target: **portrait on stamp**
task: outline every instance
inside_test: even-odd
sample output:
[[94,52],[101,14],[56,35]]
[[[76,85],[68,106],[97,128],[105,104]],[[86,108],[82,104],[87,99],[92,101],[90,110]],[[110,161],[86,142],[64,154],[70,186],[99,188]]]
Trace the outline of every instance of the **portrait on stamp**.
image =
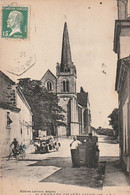
[[26,39],[28,35],[28,7],[7,7],[3,6],[2,9],[2,35],[1,33],[2,38],[13,38],[17,39],[18,38],[22,39]]

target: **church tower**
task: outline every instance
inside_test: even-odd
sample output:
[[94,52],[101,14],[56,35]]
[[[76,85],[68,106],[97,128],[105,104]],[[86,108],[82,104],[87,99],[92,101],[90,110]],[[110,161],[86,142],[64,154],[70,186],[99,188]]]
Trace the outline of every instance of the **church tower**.
[[57,79],[57,94],[60,100],[59,103],[59,105],[63,107],[66,112],[64,115],[65,115],[65,121],[67,125],[67,128],[61,127],[58,130],[58,134],[61,135],[74,135],[79,134],[78,114],[77,96],[76,89],[76,79],[77,77],[76,72],[76,68],[72,61],[71,55],[71,51],[70,47],[68,30],[67,28],[67,24],[65,21],[64,27],[62,44],[61,63],[57,63],[56,71]]

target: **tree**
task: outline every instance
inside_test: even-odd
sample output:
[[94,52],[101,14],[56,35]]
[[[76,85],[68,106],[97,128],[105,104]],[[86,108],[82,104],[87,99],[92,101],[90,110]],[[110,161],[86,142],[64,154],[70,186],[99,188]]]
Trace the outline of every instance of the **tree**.
[[63,114],[65,112],[62,107],[58,105],[58,98],[56,94],[48,92],[41,84],[42,83],[38,80],[32,80],[29,78],[25,78],[23,79],[19,79],[18,85],[21,89],[31,108],[33,115],[32,120],[33,118],[34,126],[34,130],[47,130],[47,134],[50,135],[50,134],[55,135],[57,134],[56,130],[58,126],[66,126],[65,122],[64,121],[65,118]]
[[109,119],[110,117],[109,124],[110,125],[111,125],[115,133],[115,137],[119,136],[118,135],[118,119],[119,121],[118,116],[118,110],[120,109],[115,108],[112,112],[108,117]]

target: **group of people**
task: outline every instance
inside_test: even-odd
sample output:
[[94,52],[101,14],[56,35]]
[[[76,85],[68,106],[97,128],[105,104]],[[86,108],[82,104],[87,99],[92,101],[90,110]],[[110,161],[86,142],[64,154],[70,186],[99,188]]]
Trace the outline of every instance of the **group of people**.
[[95,139],[93,138],[92,133],[89,133],[88,139],[83,140],[83,143],[78,140],[76,136],[73,137],[73,140],[70,145],[71,153],[72,163],[72,167],[80,167],[80,163],[79,146],[82,144],[86,145],[85,146],[85,162],[88,168],[89,167],[96,167],[98,163],[99,151],[97,143]]
[[[80,163],[79,146],[83,144],[84,144],[85,148],[85,162],[88,168],[89,167],[96,167],[98,163],[99,151],[97,143],[97,141],[93,138],[92,133],[89,133],[89,135],[87,139],[83,140],[83,142],[80,142],[75,135],[73,138],[73,140],[70,145],[71,153],[72,163],[72,167],[80,167]],[[10,147],[12,147],[12,151],[9,156],[10,156],[12,152],[14,156],[16,156],[21,152],[26,150],[26,148],[25,144],[21,143],[20,146],[16,138],[15,137],[13,141],[10,145]],[[13,145],[13,147],[11,146]]]

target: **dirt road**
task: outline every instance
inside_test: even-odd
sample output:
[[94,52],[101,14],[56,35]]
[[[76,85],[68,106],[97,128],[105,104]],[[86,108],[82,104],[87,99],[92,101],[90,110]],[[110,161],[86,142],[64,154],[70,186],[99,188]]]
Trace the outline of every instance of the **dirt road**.
[[[13,188],[12,194],[14,195],[16,189],[17,194],[30,195],[41,195],[49,190],[57,192],[65,192],[68,188],[71,193],[71,186],[73,190],[77,192],[81,190],[88,190],[94,192],[101,190],[102,183],[99,179],[96,185],[96,178],[97,174],[96,169],[83,167],[77,168],[71,168],[71,161],[70,150],[69,146],[71,141],[70,139],[60,139],[61,146],[58,152],[54,152],[43,154],[36,154],[32,151],[34,151],[34,147],[32,146],[28,149],[26,158],[20,161],[14,160],[6,161],[6,158],[2,160],[1,179],[3,188],[5,191],[5,185],[8,184],[8,190]],[[118,159],[119,155],[119,148],[118,144],[112,144],[106,136],[99,136],[100,161]],[[35,191],[40,190],[39,193],[32,192],[32,188]],[[97,189],[93,188],[97,187]],[[16,186],[16,188],[13,187]]]

